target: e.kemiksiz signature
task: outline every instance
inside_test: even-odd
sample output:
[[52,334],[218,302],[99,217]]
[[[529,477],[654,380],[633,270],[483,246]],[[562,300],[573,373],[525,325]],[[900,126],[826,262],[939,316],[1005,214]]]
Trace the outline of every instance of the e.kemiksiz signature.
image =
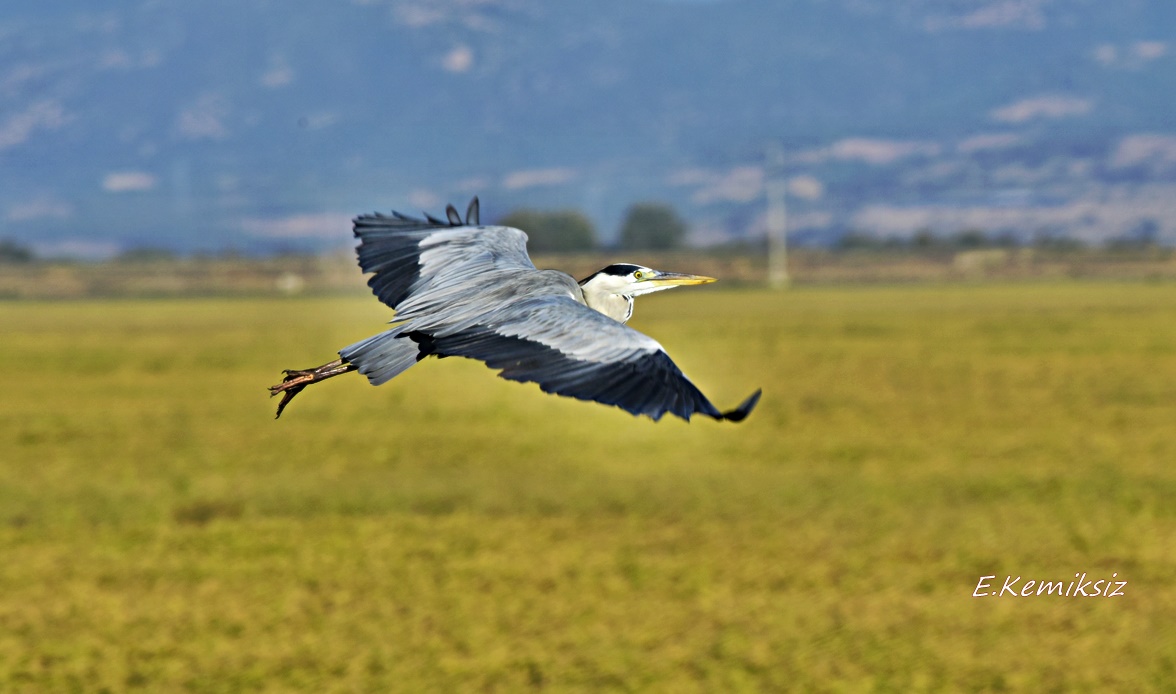
[[973,592],[973,597],[998,596],[1027,597],[1045,595],[1053,595],[1069,597],[1119,597],[1124,595],[1123,590],[1128,581],[1112,580],[1118,577],[1117,571],[1108,579],[1087,579],[1087,572],[1075,573],[1075,579],[1067,584],[1065,581],[1042,581],[1028,580],[1021,585],[1021,576],[1007,576],[999,590],[988,590],[996,588],[988,581],[997,577],[993,575],[982,576]]

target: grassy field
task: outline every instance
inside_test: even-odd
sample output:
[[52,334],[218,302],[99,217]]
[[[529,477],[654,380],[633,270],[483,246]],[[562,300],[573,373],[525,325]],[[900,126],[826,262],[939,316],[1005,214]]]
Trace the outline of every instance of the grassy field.
[[[306,391],[277,422],[265,391],[283,368],[317,366],[342,346],[378,330],[388,311],[369,297],[0,303],[0,692],[764,691],[1176,691],[1176,284],[1092,283],[803,289],[785,292],[686,290],[641,300],[633,324],[656,337],[721,408],[763,386],[761,408],[744,424],[647,420],[503,381],[473,361],[431,359],[380,389],[351,374]],[[972,596],[983,575],[999,590],[1006,577],[1066,582],[1081,574],[1128,581],[1120,598]]]

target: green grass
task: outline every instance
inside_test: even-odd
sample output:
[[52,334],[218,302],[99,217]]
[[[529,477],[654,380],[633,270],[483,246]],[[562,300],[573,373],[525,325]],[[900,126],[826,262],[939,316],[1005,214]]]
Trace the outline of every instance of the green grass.
[[[761,406],[745,424],[639,420],[615,409],[542,394],[464,360],[427,361],[380,389],[350,375],[307,390],[276,423],[265,391],[283,368],[317,366],[338,348],[377,331],[389,312],[370,298],[0,303],[0,690],[17,692],[752,691],[1176,691],[1176,286],[1168,284],[1061,283],[1020,285],[796,290],[786,293],[685,290],[640,301],[633,324],[657,338],[720,407],[731,407],[758,385],[765,389]],[[1124,598],[971,597],[981,575],[1067,582],[1077,571],[1128,580]]]

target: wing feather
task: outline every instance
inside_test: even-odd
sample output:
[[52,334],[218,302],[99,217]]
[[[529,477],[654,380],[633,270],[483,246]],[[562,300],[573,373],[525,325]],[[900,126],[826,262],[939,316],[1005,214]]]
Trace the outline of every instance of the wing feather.
[[376,213],[357,217],[354,221],[354,234],[360,241],[357,251],[360,268],[364,273],[374,273],[367,282],[378,299],[395,309],[412,294],[440,276],[469,276],[474,273],[494,269],[535,270],[526,250],[527,235],[518,229],[498,226],[478,226],[479,207],[476,197],[467,210],[467,217],[474,225],[465,225],[453,207],[447,208],[447,221],[430,216],[420,219],[394,212],[390,215]]
[[546,392],[613,405],[636,415],[646,415],[656,420],[669,413],[687,420],[697,413],[717,419],[741,419],[756,405],[753,401],[729,413],[720,412],[674,363],[656,341],[566,297],[550,296],[527,300],[493,314],[482,323],[450,335],[434,339],[432,347],[438,355],[467,357],[479,360],[500,371],[501,377],[511,380],[536,383]]

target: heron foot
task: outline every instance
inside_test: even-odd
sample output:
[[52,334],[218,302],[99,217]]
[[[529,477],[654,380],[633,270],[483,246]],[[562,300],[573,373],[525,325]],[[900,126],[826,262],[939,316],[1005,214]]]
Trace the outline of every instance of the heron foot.
[[356,366],[338,359],[315,368],[302,370],[288,369],[283,371],[284,378],[282,383],[269,387],[271,398],[279,393],[283,396],[278,405],[275,419],[280,417],[287,404],[308,385],[345,373],[355,370]]

